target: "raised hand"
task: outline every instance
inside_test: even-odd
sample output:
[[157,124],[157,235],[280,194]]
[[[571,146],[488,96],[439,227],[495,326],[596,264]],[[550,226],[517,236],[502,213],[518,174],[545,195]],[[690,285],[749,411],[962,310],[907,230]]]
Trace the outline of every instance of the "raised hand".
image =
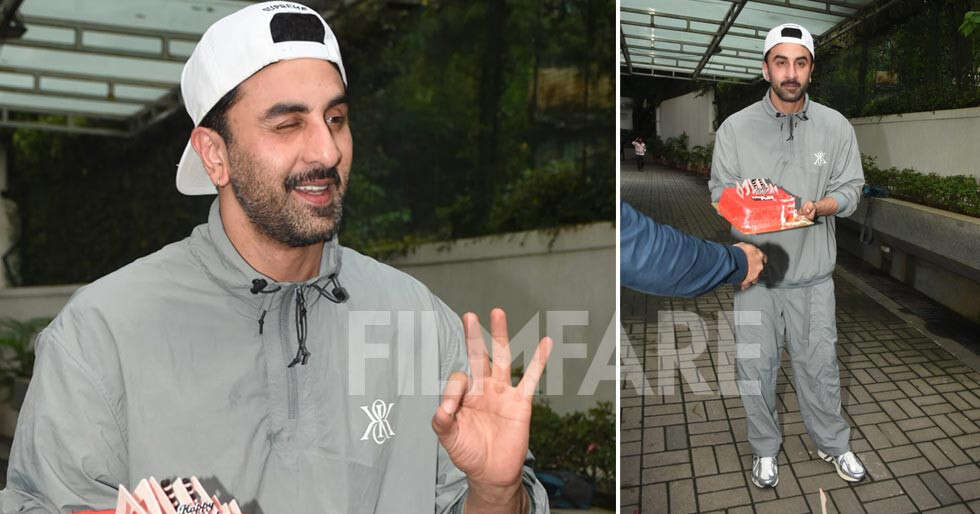
[[521,380],[515,388],[511,382],[511,357],[505,312],[498,308],[491,311],[492,363],[488,357],[477,315],[468,312],[462,317],[472,377],[458,370],[450,376],[441,401],[432,419],[432,427],[454,464],[467,475],[469,486],[466,506],[467,512],[513,512],[526,509],[526,498],[521,485],[521,472],[528,448],[529,430],[534,392],[552,348],[551,338],[542,338]]

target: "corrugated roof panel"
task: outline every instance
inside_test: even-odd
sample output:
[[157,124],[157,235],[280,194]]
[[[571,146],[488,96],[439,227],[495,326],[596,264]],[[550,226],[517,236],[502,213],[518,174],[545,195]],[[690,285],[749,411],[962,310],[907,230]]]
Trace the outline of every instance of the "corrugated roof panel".
[[862,9],[871,5],[888,6],[896,0],[752,0],[620,0],[620,25],[622,33],[620,59],[621,73],[651,76],[662,70],[676,78],[728,78],[741,80],[755,78],[761,74],[760,65],[765,35],[771,27],[788,22],[800,23],[812,33],[819,43],[821,36],[835,29],[847,30],[847,23],[860,14]]

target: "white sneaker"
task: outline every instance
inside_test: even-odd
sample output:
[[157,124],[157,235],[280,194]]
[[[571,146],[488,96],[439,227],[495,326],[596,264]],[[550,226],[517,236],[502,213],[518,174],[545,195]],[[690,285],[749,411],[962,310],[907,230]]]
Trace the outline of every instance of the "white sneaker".
[[775,487],[778,483],[778,473],[776,457],[754,457],[753,460],[752,474],[751,479],[754,485],[760,488]]
[[849,451],[836,457],[826,454],[822,450],[818,450],[818,457],[825,461],[834,464],[839,476],[846,481],[853,482],[861,481],[865,477],[866,471],[862,464],[853,452]]

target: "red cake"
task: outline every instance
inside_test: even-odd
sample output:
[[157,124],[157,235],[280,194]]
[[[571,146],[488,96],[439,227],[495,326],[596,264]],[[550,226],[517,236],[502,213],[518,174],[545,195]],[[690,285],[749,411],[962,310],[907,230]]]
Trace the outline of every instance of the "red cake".
[[806,225],[811,223],[797,214],[796,198],[765,179],[746,179],[735,187],[725,188],[717,206],[719,213],[741,232],[747,234],[754,234],[782,230]]

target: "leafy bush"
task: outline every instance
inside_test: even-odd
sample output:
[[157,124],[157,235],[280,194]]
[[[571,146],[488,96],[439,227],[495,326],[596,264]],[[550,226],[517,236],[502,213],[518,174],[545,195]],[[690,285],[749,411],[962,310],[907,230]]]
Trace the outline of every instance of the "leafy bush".
[[689,154],[688,146],[689,140],[689,136],[685,132],[678,136],[668,138],[664,143],[662,156],[665,161],[675,166],[680,166],[687,162]]
[[575,412],[563,415],[556,414],[547,404],[536,402],[533,407],[530,435],[530,447],[535,456],[537,468],[545,470],[558,470],[573,471],[589,478],[596,486],[596,491],[602,495],[614,495],[616,461],[616,446],[615,419],[611,402],[600,402],[597,406],[585,412]]
[[712,159],[714,142],[710,142],[707,146],[697,145],[690,150],[687,160],[688,169],[695,171],[701,174],[707,174],[710,170]]
[[648,148],[652,157],[665,165],[681,168],[703,174],[707,174],[710,170],[713,152],[714,142],[704,145],[697,145],[692,148],[688,149],[689,138],[685,131],[679,136],[669,138],[663,142],[658,138],[654,138]]
[[862,154],[862,161],[867,185],[886,185],[892,197],[962,214],[980,217],[980,185],[975,177],[966,175],[940,176],[935,173],[924,174],[908,168],[900,170],[894,167],[880,170],[874,157]]
[[29,380],[32,375],[35,357],[34,352],[34,338],[51,320],[47,318],[36,318],[26,321],[21,321],[9,318],[0,318],[0,383],[10,395],[16,390],[15,385],[18,380]]
[[[518,180],[508,186],[504,193],[493,203],[489,224],[492,231],[498,232],[550,228],[605,219],[614,219],[613,206],[615,174],[604,172],[583,173],[572,161],[553,161],[544,166],[534,169],[526,169]],[[593,159],[595,168],[607,168],[611,166],[610,159]],[[472,210],[472,205],[462,204],[455,211]]]

